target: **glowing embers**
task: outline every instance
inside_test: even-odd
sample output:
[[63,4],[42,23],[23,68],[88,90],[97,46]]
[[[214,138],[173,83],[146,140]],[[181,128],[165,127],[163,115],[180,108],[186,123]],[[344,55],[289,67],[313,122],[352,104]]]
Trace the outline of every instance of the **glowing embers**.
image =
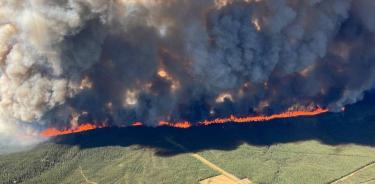
[[158,72],[158,76],[162,78],[168,78],[167,72],[163,69],[160,69]]
[[82,132],[99,128],[102,128],[106,126],[102,126],[86,123],[88,124],[83,124],[76,127],[71,128],[67,129],[60,130],[55,128],[50,128],[46,129],[40,133],[44,137],[49,137],[63,135],[75,133]]
[[177,91],[181,86],[180,87],[180,82],[172,77],[168,72],[167,74],[167,71],[162,68],[160,68],[157,73],[158,76],[163,79],[169,82],[170,82],[170,91],[173,93]]
[[134,90],[127,90],[124,95],[123,101],[123,105],[126,107],[131,107],[135,106],[138,102],[138,91]]
[[192,125],[193,124],[187,121],[179,122],[172,123],[174,122],[160,121],[159,124],[159,126],[168,126],[178,128],[190,128]]
[[229,93],[223,93],[219,95],[218,95],[215,100],[216,103],[222,103],[226,101],[224,100],[228,100],[233,101],[233,98],[231,94]]
[[261,23],[260,25],[260,20],[257,18],[253,18],[251,21],[251,22],[256,30],[259,32],[262,30]]
[[143,126],[143,123],[141,122],[136,122],[132,123],[132,126],[136,127],[139,126]]

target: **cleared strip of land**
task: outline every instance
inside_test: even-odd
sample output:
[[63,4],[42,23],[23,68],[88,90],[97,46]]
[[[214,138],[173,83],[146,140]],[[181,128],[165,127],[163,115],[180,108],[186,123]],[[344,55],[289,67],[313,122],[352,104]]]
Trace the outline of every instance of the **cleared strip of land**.
[[98,183],[88,180],[88,179],[84,174],[81,166],[79,166],[80,172],[80,173],[84,179],[85,179],[86,183],[91,184],[98,184]]
[[360,172],[374,165],[375,165],[375,161],[373,161],[357,169],[352,172],[337,179],[330,183],[331,184],[335,184],[343,182],[348,179],[354,176]]
[[[194,153],[190,154],[190,156],[191,156],[202,162],[205,165],[216,171],[222,175],[226,176],[228,178],[234,182],[240,184],[244,183],[243,182],[242,180],[230,173],[219,167],[206,159],[198,154]],[[166,138],[166,141],[176,146],[185,151],[187,150],[184,146],[176,142],[169,138]],[[248,181],[251,183],[252,183],[249,179]]]

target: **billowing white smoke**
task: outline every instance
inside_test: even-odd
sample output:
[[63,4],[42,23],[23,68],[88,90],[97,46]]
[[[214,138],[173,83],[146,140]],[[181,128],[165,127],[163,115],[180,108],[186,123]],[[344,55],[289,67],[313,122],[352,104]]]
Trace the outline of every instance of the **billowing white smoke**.
[[[44,114],[56,106],[65,102],[66,98],[72,97],[78,90],[78,86],[77,81],[81,78],[80,73],[89,68],[93,63],[98,62],[100,53],[94,53],[99,50],[102,39],[100,35],[91,35],[91,37],[83,38],[81,44],[86,44],[85,47],[71,48],[74,43],[70,43],[65,39],[72,35],[78,34],[84,27],[87,22],[103,15],[108,4],[103,1],[59,1],[37,0],[26,1],[20,0],[0,1],[0,65],[1,69],[0,88],[0,134],[10,133],[14,135],[15,131],[9,131],[10,127],[15,128],[15,122],[39,122]],[[73,67],[74,73],[64,72],[65,67]],[[69,50],[71,56],[63,56],[65,50]]]
[[0,5],[0,142],[17,137],[24,143],[26,135],[41,127],[53,126],[64,127],[78,124],[70,119],[75,115],[80,115],[80,121],[98,121],[110,124],[124,124],[134,121],[144,121],[151,126],[160,120],[201,119],[227,115],[233,113],[240,115],[271,110],[278,111],[296,105],[307,105],[312,103],[336,110],[343,106],[361,99],[363,92],[374,87],[374,33],[375,29],[374,14],[375,2],[370,0],[169,0],[1,0]]

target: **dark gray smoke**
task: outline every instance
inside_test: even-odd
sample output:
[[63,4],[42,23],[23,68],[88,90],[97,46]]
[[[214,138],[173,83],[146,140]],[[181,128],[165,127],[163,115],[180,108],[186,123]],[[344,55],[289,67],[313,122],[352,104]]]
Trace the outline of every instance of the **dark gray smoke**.
[[171,121],[184,120],[196,121],[233,114],[239,115],[279,112],[295,107],[318,105],[336,111],[361,99],[365,91],[373,88],[375,81],[375,33],[375,1],[370,0],[91,0],[2,0],[0,4],[0,139],[6,140],[10,137],[21,137],[32,134],[36,127],[61,127],[74,126],[83,122],[95,122],[116,125],[126,125],[138,120],[152,126],[163,120]]

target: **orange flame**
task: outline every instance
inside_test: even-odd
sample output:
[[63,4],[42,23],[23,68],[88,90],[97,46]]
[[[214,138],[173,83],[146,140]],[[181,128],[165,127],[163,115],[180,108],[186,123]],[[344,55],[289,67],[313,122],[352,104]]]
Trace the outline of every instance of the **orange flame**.
[[185,121],[181,122],[177,122],[171,123],[173,122],[160,121],[159,124],[159,126],[168,126],[178,128],[188,128],[192,126],[192,123]]
[[78,127],[74,128],[61,130],[54,128],[48,128],[41,132],[41,135],[44,137],[50,137],[54,136],[70,134],[80,132],[86,131],[99,128],[103,128],[105,126],[100,126],[92,124],[87,123],[85,124],[79,125]]
[[[205,126],[215,124],[222,124],[232,122],[237,123],[241,123],[260,122],[274,120],[274,119],[291,118],[303,116],[313,116],[324,113],[328,112],[328,109],[325,109],[318,107],[313,110],[302,110],[290,111],[266,116],[266,115],[253,116],[239,117],[232,115],[226,118],[218,118],[211,120],[205,120],[197,123],[196,126]],[[90,124],[82,124],[76,128],[61,130],[53,128],[49,128],[41,132],[41,135],[45,137],[49,137],[68,134],[86,131],[99,128],[103,128],[106,126],[101,126]],[[190,128],[194,124],[187,121],[178,122],[174,122],[160,121],[158,126],[166,126],[178,128]],[[137,127],[139,126],[143,126],[143,122],[134,122],[131,126]]]
[[133,125],[131,126],[136,126],[134,127],[139,126],[143,126],[143,123],[141,122],[135,122],[131,124]]
[[275,114],[267,116],[263,115],[256,116],[240,117],[233,116],[233,115],[227,118],[219,118],[211,120],[206,120],[202,122],[201,123],[201,124],[206,125],[215,124],[219,124],[231,122],[240,123],[257,122],[264,121],[268,121],[276,119],[289,118],[304,116],[313,116],[324,113],[328,112],[328,109],[324,109],[319,107],[312,111],[302,111],[302,110],[283,112],[284,113]]
[[[330,110],[317,107],[316,109],[309,111],[298,110],[296,111],[290,111],[277,114],[269,115],[270,116],[263,115],[255,116],[239,117],[232,115],[230,117],[224,118],[218,118],[211,120],[205,120],[197,123],[198,126],[205,126],[215,124],[222,124],[231,122],[238,123],[244,123],[257,122],[268,121],[276,119],[289,118],[304,116],[313,116],[324,113],[328,112]],[[193,124],[189,122],[186,121],[182,122],[177,122],[173,123],[171,122],[161,121],[160,123],[159,121],[159,126],[169,126],[177,128],[188,128],[192,126]]]

